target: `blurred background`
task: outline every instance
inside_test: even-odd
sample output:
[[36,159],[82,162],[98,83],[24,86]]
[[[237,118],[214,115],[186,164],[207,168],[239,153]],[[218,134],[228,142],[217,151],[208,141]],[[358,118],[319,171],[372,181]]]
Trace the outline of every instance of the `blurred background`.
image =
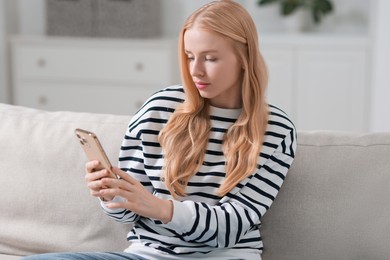
[[[123,114],[133,114],[153,92],[170,85],[180,83],[180,79],[177,61],[177,36],[183,22],[195,9],[209,1],[197,0],[0,0],[0,102],[49,110],[63,110]],[[299,130],[328,130],[362,132],[390,131],[390,76],[390,32],[387,27],[390,23],[390,16],[384,13],[390,9],[390,0],[336,0],[330,1],[312,0],[311,7],[299,7],[290,14],[283,14],[280,10],[289,11],[283,4],[284,0],[276,1],[239,0],[241,4],[250,12],[258,28],[260,49],[266,60],[270,76],[268,95],[269,101],[285,110],[293,119]],[[316,22],[310,17],[313,5],[318,7],[315,11],[320,17]]]

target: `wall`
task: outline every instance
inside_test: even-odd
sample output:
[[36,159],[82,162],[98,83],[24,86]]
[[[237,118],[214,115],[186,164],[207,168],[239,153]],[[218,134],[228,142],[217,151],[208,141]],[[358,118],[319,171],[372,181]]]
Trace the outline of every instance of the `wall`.
[[[45,30],[45,21],[46,17],[45,10],[45,0],[16,0],[17,2],[18,13],[19,21],[18,20],[19,26],[19,34],[30,34],[37,35],[44,34]],[[14,0],[7,0],[10,1],[16,1]]]
[[162,29],[163,35],[170,37],[176,37],[178,34],[182,25],[185,20],[192,12],[192,11],[206,3],[210,1],[206,0],[198,0],[194,1],[188,0],[185,1],[181,0],[164,0],[164,5],[163,14],[164,20],[162,24],[163,28]]
[[[11,21],[17,29],[20,34],[44,35],[46,30],[45,9],[45,0],[5,0],[14,2],[16,6],[18,14],[17,13],[18,20]],[[177,36],[180,29],[181,25],[189,14],[194,10],[209,1],[207,0],[158,0],[164,2],[162,10],[164,19],[162,22],[162,31],[164,36],[173,37]]]
[[[390,119],[385,117],[385,111],[390,111],[390,103],[387,99],[390,95],[390,82],[387,71],[390,66],[390,55],[388,46],[390,46],[389,34],[385,27],[390,23],[389,17],[385,15],[385,10],[390,10],[390,1],[384,0],[374,0],[370,1],[360,0],[333,0],[337,5],[332,19],[325,19],[323,24],[317,29],[326,33],[333,29],[335,33],[354,33],[372,35],[373,56],[372,87],[369,94],[371,98],[371,118],[370,127],[371,131],[390,131]],[[5,13],[4,1],[6,4],[7,11],[8,33],[13,33],[41,35],[45,35],[45,0],[0,0],[0,12]],[[162,30],[164,36],[176,37],[185,18],[195,9],[209,1],[207,0],[164,0]],[[281,21],[278,17],[278,11],[276,7],[258,8],[256,0],[239,0],[238,2],[244,4],[257,22],[260,36],[283,30]],[[0,21],[0,67],[0,102],[4,102],[9,93],[6,87],[9,83],[5,82],[7,74],[3,57],[6,46],[6,40],[4,34],[4,23]],[[4,15],[0,13],[1,17],[4,19]]]
[[8,83],[7,68],[7,49],[6,42],[6,25],[5,16],[6,12],[5,7],[5,3],[4,1],[0,1],[0,102],[6,102],[10,100],[9,93]]
[[390,75],[389,71],[390,65],[390,31],[388,27],[390,23],[390,17],[388,14],[388,10],[390,10],[390,1],[386,0],[377,0],[375,14],[373,21],[373,62],[372,85],[373,87],[371,95],[372,108],[371,113],[371,131],[375,132],[384,131],[390,131],[390,119],[388,115],[390,111],[390,104],[389,100],[390,96]]
[[[362,0],[333,0],[334,5],[334,9],[332,13],[324,18],[319,26],[316,26],[316,31],[318,32],[347,33],[365,33],[369,30],[370,16],[369,10],[371,6],[370,1]],[[274,4],[260,6],[257,4],[259,0],[246,0],[246,5],[253,18],[257,24],[258,30],[262,33],[266,33],[283,32],[285,29],[285,19],[280,19],[279,12],[279,6]]]

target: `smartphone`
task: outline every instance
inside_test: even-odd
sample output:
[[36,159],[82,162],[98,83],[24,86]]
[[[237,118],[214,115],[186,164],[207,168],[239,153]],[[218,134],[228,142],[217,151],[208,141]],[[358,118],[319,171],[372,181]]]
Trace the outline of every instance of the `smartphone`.
[[112,178],[117,178],[117,177],[112,171],[112,166],[103,148],[96,135],[92,132],[78,128],[76,130],[75,128],[75,133],[89,161],[96,160],[100,161],[100,164],[98,168],[95,168],[96,171],[104,169],[107,169],[111,175]]

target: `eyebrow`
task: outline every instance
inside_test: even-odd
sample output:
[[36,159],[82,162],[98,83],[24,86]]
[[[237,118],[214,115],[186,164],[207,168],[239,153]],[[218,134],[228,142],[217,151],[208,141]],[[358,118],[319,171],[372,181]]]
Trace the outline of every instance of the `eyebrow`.
[[[211,53],[216,53],[219,51],[217,50],[208,50],[200,52],[200,54]],[[185,50],[183,51],[187,54],[191,54],[193,53],[187,50]]]

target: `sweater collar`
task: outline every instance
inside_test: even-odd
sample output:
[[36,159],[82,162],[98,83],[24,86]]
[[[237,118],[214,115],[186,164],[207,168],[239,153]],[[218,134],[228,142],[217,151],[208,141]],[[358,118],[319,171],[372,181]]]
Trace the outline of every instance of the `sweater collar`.
[[237,119],[241,113],[242,109],[243,108],[235,109],[230,109],[220,108],[213,106],[210,105],[210,115],[213,116],[224,117],[229,118],[233,118]]

